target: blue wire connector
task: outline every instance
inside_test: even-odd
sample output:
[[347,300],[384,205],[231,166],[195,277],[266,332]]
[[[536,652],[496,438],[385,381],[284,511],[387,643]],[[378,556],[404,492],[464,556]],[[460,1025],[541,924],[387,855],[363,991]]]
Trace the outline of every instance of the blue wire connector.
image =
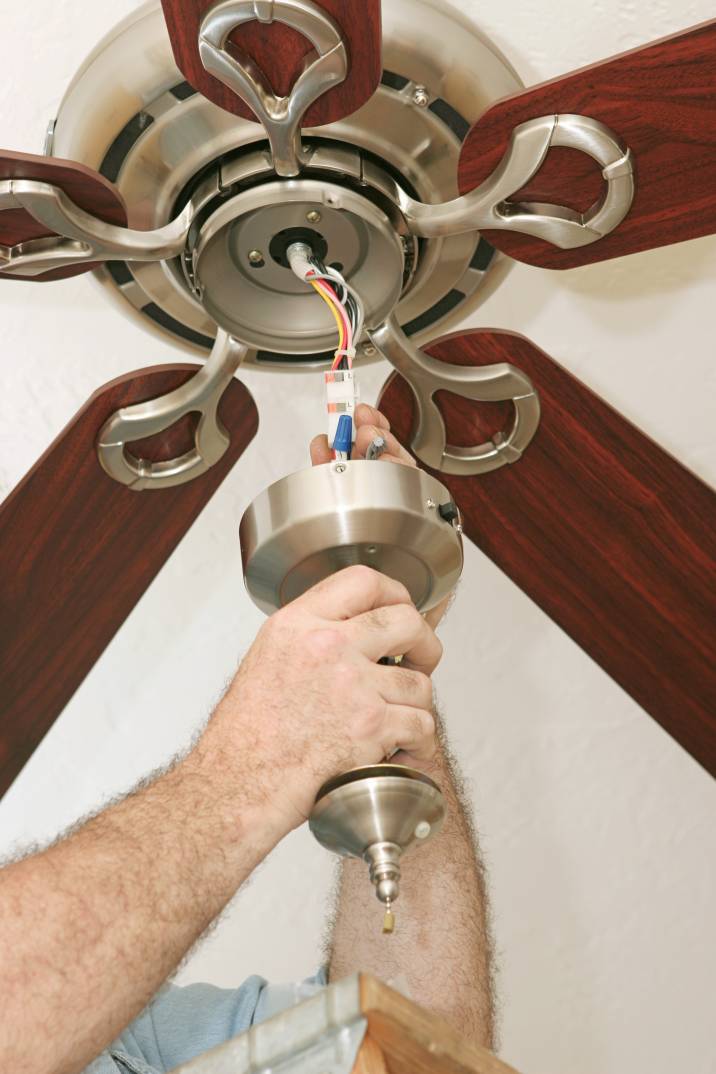
[[339,419],[335,437],[332,447],[336,453],[343,453],[347,459],[350,459],[352,444],[353,423],[351,415],[347,414],[342,414]]

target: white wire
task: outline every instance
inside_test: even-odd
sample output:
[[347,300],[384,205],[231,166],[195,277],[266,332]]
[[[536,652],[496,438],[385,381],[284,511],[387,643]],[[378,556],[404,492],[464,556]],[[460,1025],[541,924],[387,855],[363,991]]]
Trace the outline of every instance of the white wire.
[[331,267],[326,267],[325,272],[315,269],[315,277],[322,278],[337,282],[343,287],[346,293],[352,296],[356,305],[357,315],[356,322],[354,326],[353,337],[354,347],[358,345],[363,328],[365,319],[365,308],[362,299],[356,290],[349,285],[341,273]]

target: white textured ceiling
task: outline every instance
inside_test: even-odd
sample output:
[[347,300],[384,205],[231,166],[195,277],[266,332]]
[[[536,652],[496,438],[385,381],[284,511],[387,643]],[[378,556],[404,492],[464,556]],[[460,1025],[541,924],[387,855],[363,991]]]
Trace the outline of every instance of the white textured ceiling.
[[[716,949],[714,834],[715,784],[605,674],[479,553],[469,547],[460,597],[444,631],[446,656],[437,678],[450,729],[468,775],[491,876],[501,971],[504,1056],[528,1074],[620,1071],[713,1073],[713,966]],[[308,378],[248,374],[263,419],[260,435],[147,593],[0,807],[0,843],[6,848],[50,834],[171,755],[200,722],[262,619],[243,593],[236,532],[243,506],[269,481],[292,469],[321,418],[320,388]],[[711,484],[716,484],[713,315],[716,245],[715,237],[557,275],[520,266],[470,322],[524,332]],[[123,371],[173,359],[173,351],[120,317],[90,279],[81,278],[47,286],[6,282],[0,288],[2,334],[0,410],[0,496],[8,492],[95,387]],[[303,832],[285,842],[183,972],[184,978],[236,983],[251,971],[282,979],[310,972],[316,962],[330,862]],[[710,0],[683,3],[574,0],[567,13],[559,0],[505,0],[495,5],[463,3],[530,84],[714,16]],[[0,145],[41,152],[44,129],[76,67],[101,35],[136,5],[127,0],[107,4],[33,0],[3,22],[3,78],[0,84]],[[376,392],[385,371],[375,368],[363,377],[364,399]]]

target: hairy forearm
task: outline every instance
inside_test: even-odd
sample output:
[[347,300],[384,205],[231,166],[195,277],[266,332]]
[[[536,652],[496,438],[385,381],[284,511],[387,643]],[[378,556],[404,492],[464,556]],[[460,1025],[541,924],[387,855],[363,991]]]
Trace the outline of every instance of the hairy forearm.
[[71,1074],[84,1068],[144,1006],[252,870],[284,833],[273,829],[258,803],[237,794],[235,775],[205,736],[197,749],[172,770],[83,825],[74,834],[45,851],[8,866],[0,872],[0,988],[3,998],[3,1016],[0,1022],[0,1068],[23,1074]]
[[442,832],[422,848],[407,855],[401,864],[401,893],[395,906],[396,932],[385,937],[381,932],[382,909],[368,881],[366,864],[348,859],[341,864],[337,905],[330,956],[330,980],[335,980],[357,971],[372,973],[385,981],[404,981],[413,1000],[440,1014],[472,1041],[487,1047],[493,1047],[494,1022],[488,909],[483,872],[469,815],[463,803],[458,778],[444,746],[432,766],[420,765],[439,785],[446,799],[447,815]]

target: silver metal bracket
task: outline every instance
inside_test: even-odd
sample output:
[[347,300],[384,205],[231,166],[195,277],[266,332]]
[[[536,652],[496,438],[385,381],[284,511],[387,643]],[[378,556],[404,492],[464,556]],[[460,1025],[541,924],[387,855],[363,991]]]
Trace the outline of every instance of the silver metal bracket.
[[11,275],[34,276],[58,268],[117,259],[133,261],[156,261],[178,256],[185,246],[194,208],[189,204],[180,215],[162,228],[149,231],[139,231],[107,223],[81,209],[59,188],[46,182],[31,180],[7,180],[0,183],[0,209],[24,209],[38,222],[54,233],[51,237],[34,239],[11,246],[0,245],[0,272]]
[[[580,115],[563,114],[546,116],[525,122],[514,129],[505,155],[493,173],[473,191],[452,201],[437,205],[420,203],[403,194],[400,207],[413,233],[423,237],[445,236],[480,229],[506,230],[528,234],[566,250],[593,243],[615,229],[627,215],[633,201],[635,190],[633,158],[631,152],[610,129],[599,121]],[[573,148],[588,154],[600,165],[606,186],[603,196],[583,214],[559,205],[536,203],[512,203],[508,199],[535,176],[551,147]]]
[[[109,476],[134,490],[159,489],[187,482],[204,473],[223,456],[229,445],[230,439],[218,416],[217,410],[222,395],[247,352],[247,347],[220,329],[212,351],[204,367],[183,385],[159,398],[120,409],[105,422],[98,437],[97,450],[100,463]],[[198,412],[201,416],[196,429],[194,448],[178,458],[156,462],[139,459],[128,451],[127,444],[164,431],[186,414]]]
[[[201,24],[199,34],[199,53],[205,69],[245,101],[266,129],[277,175],[296,176],[304,163],[300,131],[301,120],[309,107],[328,89],[344,80],[348,72],[348,57],[339,26],[311,0],[220,0],[208,10]],[[276,21],[290,26],[311,41],[315,50],[307,59],[303,70],[286,97],[276,96],[263,71],[247,56],[240,57],[229,51],[228,37],[239,26],[254,19],[266,24]]]
[[[372,341],[408,383],[415,398],[417,419],[411,447],[416,456],[432,469],[455,475],[482,474],[519,460],[536,432],[540,417],[539,397],[529,377],[511,364],[504,363],[475,367],[455,365],[436,360],[414,346],[402,330],[394,314],[379,327],[370,331]],[[458,447],[448,443],[444,421],[433,396],[440,390],[445,390],[471,400],[491,402],[512,400],[515,412],[512,427],[504,434],[497,434],[489,442],[468,447]]]

